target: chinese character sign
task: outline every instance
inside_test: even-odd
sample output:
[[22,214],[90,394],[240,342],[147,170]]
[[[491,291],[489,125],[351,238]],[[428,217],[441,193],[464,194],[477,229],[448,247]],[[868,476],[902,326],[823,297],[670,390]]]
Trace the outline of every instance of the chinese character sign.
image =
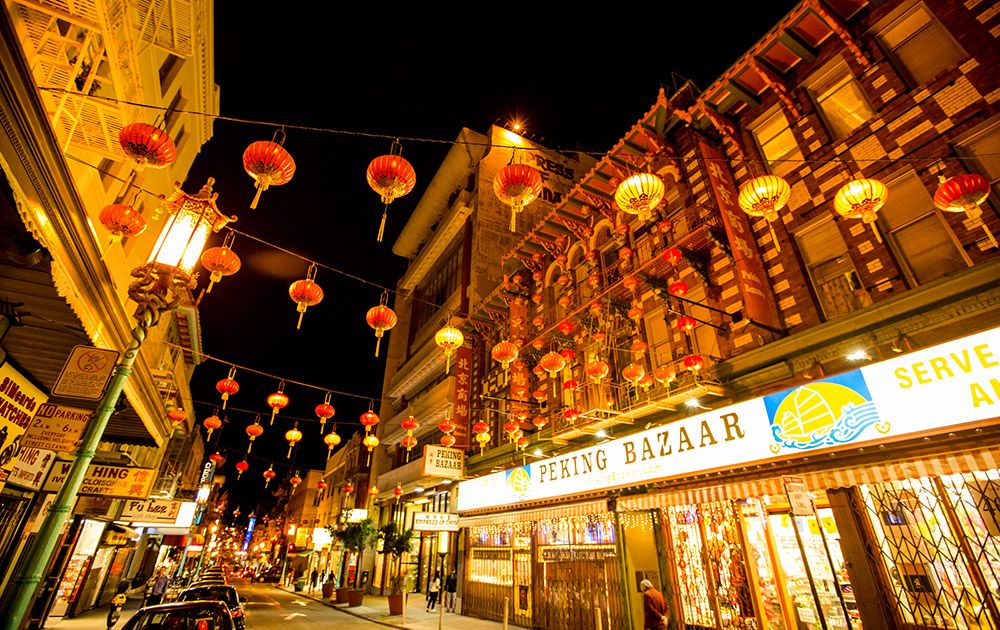
[[700,150],[705,161],[710,183],[714,192],[727,236],[729,240],[736,269],[736,276],[746,315],[756,322],[776,328],[781,326],[773,305],[773,297],[757,247],[757,243],[746,215],[737,206],[737,191],[731,174],[724,158],[718,150],[703,141],[699,141]]
[[456,438],[455,448],[464,448],[468,446],[471,388],[471,349],[463,345],[456,353],[455,374],[455,382],[452,418],[457,427],[452,435]]

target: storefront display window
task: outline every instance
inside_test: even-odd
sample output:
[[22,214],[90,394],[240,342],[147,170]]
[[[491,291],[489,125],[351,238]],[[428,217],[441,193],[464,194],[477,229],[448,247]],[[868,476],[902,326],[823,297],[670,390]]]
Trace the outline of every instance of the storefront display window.
[[709,628],[716,628],[716,622],[710,599],[708,577],[703,560],[705,556],[698,521],[698,506],[694,505],[669,507],[666,515],[672,542],[676,572],[676,582],[681,604],[681,619],[688,626],[694,625]]
[[71,556],[63,573],[50,614],[50,616],[59,617],[66,615],[72,604],[76,601],[88,568],[100,542],[106,524],[100,521],[84,520],[80,527],[80,531]]
[[740,503],[741,514],[748,557],[748,569],[750,580],[755,586],[753,590],[756,600],[757,609],[763,621],[765,630],[785,630],[787,626],[785,622],[784,607],[767,533],[766,513],[758,500],[750,499]]
[[860,489],[868,517],[878,541],[888,581],[894,592],[897,612],[904,622],[946,628],[993,628],[989,613],[989,592],[997,593],[997,568],[1000,561],[995,538],[1000,532],[995,521],[997,471],[973,475],[955,475],[944,478],[923,478],[880,484],[863,485]]

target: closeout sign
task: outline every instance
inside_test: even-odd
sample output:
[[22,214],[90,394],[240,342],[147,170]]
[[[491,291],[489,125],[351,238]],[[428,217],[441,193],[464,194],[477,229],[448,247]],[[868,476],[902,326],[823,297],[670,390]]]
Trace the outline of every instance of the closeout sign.
[[998,328],[765,396],[687,418],[586,449],[460,483],[458,490],[458,511],[466,511],[554,497],[573,495],[746,465],[780,457],[783,461],[796,456],[884,442],[918,434],[935,433],[1000,417],[1000,332]]

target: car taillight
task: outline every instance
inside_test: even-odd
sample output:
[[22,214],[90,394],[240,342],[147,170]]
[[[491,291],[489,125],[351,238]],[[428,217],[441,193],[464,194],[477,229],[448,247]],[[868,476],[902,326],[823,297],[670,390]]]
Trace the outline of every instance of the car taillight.
[[237,618],[241,617],[243,614],[243,610],[238,608],[233,610],[232,609],[231,614],[232,618]]

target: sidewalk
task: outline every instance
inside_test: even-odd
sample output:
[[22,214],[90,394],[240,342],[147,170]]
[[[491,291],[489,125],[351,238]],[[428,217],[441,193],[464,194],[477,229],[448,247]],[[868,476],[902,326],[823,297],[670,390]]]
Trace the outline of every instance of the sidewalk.
[[[439,621],[439,612],[437,608],[432,612],[426,612],[424,593],[410,593],[408,599],[406,622],[404,626],[401,615],[389,616],[387,596],[365,595],[363,606],[349,607],[345,604],[337,605],[328,600],[323,600],[317,590],[310,594],[306,591],[295,592],[291,587],[280,586],[284,591],[319,602],[347,614],[386,626],[397,628],[407,628],[413,630],[437,630]],[[478,630],[497,630],[503,627],[501,623],[453,613],[445,612],[441,627],[445,629]],[[456,601],[456,609],[460,610],[461,599]]]
[[[56,628],[60,630],[106,630],[106,623],[109,607],[103,606],[86,612],[72,618],[48,617],[43,628]],[[142,598],[129,598],[123,608],[119,621],[115,627],[120,629],[124,622],[128,620],[134,613],[140,609],[142,602]]]

